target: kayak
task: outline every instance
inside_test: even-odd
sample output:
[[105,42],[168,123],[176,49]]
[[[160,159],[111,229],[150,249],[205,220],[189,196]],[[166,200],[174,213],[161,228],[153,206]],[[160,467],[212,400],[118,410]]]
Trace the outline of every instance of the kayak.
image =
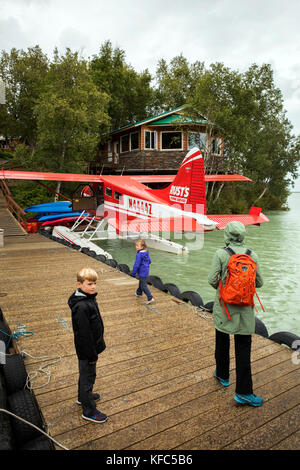
[[[38,221],[41,222],[55,220],[71,216],[76,216],[77,219],[82,213],[83,212],[67,212],[65,213],[58,213],[50,215],[46,215],[39,217]],[[90,215],[87,213],[83,214],[86,215]]]
[[61,201],[61,202],[46,203],[28,207],[25,210],[25,212],[42,213],[47,213],[51,212],[52,213],[67,212],[72,211],[72,203],[69,201],[63,202],[65,201]]
[[[78,216],[69,216],[71,217],[66,217],[58,219],[42,222],[41,226],[63,225],[65,225],[69,223],[74,222],[78,219]],[[89,216],[84,219],[88,222],[93,218]],[[102,217],[96,217],[95,220],[98,221],[102,219]]]

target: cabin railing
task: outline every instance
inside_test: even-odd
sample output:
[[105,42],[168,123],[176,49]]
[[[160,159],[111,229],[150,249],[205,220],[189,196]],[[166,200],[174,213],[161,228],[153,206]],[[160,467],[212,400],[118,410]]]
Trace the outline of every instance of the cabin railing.
[[26,214],[24,210],[16,203],[12,197],[12,195],[9,188],[4,180],[0,180],[2,192],[7,202],[7,207],[8,209],[11,213],[17,220],[22,227],[27,231],[27,225]]

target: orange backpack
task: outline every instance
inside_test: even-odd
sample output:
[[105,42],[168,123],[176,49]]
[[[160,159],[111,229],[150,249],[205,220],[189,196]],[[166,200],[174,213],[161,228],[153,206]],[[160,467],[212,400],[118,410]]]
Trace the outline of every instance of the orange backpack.
[[225,285],[224,287],[221,278],[219,284],[219,301],[224,313],[224,308],[229,320],[231,320],[231,318],[226,304],[231,304],[241,306],[248,306],[252,305],[255,309],[254,302],[254,295],[256,295],[263,310],[264,309],[256,292],[256,276],[257,268],[256,264],[251,257],[251,251],[247,249],[246,254],[236,254],[231,248],[227,247],[225,249],[230,255],[230,257],[227,268],[227,275]]

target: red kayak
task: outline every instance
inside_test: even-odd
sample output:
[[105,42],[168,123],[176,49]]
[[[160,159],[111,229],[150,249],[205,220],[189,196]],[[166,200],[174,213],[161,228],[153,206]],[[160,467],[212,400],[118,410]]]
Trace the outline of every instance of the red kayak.
[[[46,221],[41,224],[41,226],[50,226],[63,225],[67,225],[70,223],[75,222],[78,218],[78,216],[74,216],[72,217],[67,217],[50,221]],[[84,218],[86,222],[89,222],[93,217],[88,216]],[[102,220],[103,217],[95,217],[96,222],[97,221]],[[83,218],[82,221],[84,220]]]

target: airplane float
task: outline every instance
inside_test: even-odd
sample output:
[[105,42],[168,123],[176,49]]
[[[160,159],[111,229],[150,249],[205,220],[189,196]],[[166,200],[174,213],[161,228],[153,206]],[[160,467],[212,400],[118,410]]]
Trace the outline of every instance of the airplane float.
[[[64,225],[49,222],[48,226],[54,225],[53,235],[78,245],[92,249],[98,254],[103,253],[102,249],[91,241],[110,238],[137,239],[137,237],[147,238],[147,244],[151,247],[175,253],[184,253],[188,251],[186,247],[156,234],[166,232],[202,232],[225,228],[227,223],[234,220],[239,221],[246,225],[259,225],[269,220],[258,207],[251,207],[249,214],[207,215],[206,210],[206,196],[205,183],[212,181],[252,181],[243,175],[205,175],[202,154],[196,146],[186,154],[176,175],[134,175],[122,176],[16,171],[0,170],[0,179],[15,180],[31,180],[43,185],[40,181],[69,181],[88,184],[81,193],[81,197],[72,200],[72,209],[82,211],[71,228]],[[162,189],[152,189],[144,183],[155,183],[168,184]],[[99,205],[96,197],[97,193],[102,195],[103,204]],[[79,226],[85,223],[85,229],[80,231]]]

